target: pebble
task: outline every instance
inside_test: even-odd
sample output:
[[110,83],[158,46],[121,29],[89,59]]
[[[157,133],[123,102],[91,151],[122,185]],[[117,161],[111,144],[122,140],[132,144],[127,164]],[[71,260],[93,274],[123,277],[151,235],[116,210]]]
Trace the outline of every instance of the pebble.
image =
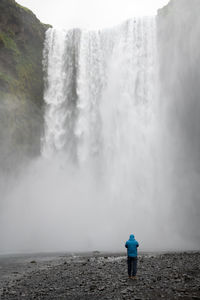
[[200,252],[186,252],[182,253],[176,253],[138,257],[138,267],[137,280],[128,279],[127,272],[127,266],[125,257],[116,260],[106,256],[88,258],[83,256],[80,263],[80,258],[75,258],[56,265],[51,264],[45,269],[35,269],[24,274],[16,280],[10,279],[10,282],[0,290],[0,299],[4,300],[15,299],[23,299],[27,300],[36,299],[48,300],[59,299],[69,299],[73,300],[84,299],[98,300],[111,299],[123,299],[128,300],[133,299],[137,300],[158,299],[186,299],[200,299],[200,274],[199,270],[200,260]]

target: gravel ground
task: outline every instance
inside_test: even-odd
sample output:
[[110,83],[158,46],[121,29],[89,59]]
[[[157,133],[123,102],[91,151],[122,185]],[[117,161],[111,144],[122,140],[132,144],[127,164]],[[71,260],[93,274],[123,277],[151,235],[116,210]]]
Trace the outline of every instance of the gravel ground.
[[[6,275],[1,283],[1,299],[25,299],[29,300],[34,299],[79,299],[83,300],[90,299],[164,299],[180,299],[184,300],[195,299],[200,299],[200,252],[185,252],[183,253],[156,254],[154,255],[148,254],[139,255],[137,279],[129,279],[127,275],[127,270],[126,257],[117,255],[109,255],[94,253],[92,255],[70,256],[64,256],[42,261],[36,258],[31,261],[27,258],[21,271],[18,264],[17,273],[15,277]],[[3,274],[2,267],[0,274]]]

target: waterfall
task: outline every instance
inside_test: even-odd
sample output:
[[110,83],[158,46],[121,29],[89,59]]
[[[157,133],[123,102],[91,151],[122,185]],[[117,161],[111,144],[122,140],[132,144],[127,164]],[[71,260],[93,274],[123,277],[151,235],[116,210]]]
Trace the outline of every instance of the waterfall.
[[[139,18],[132,19],[112,28],[93,31],[78,28],[67,30],[47,29],[43,56],[44,78],[44,130],[41,140],[41,155],[30,161],[13,182],[3,197],[1,211],[0,228],[1,252],[80,251],[104,250],[109,251],[124,251],[124,243],[130,233],[134,233],[143,250],[190,250],[199,249],[198,227],[199,223],[198,210],[199,168],[198,119],[199,100],[198,83],[198,72],[195,58],[185,63],[185,53],[194,58],[200,57],[188,41],[186,48],[181,52],[179,42],[183,43],[185,36],[171,24],[174,33],[166,40],[172,15],[171,11],[164,21],[163,16]],[[196,45],[199,23],[195,22],[194,35],[188,34],[188,38]],[[182,21],[176,18],[177,24]]]
[[[152,17],[144,17],[130,20],[114,28],[96,31],[77,29],[67,30],[47,29],[44,51],[45,90],[44,95],[45,105],[45,122],[44,135],[42,141],[42,156],[57,165],[59,174],[53,184],[59,184],[57,200],[60,206],[68,207],[65,214],[64,226],[75,227],[82,232],[84,243],[91,244],[101,247],[95,239],[92,227],[102,236],[106,230],[109,239],[121,218],[124,223],[119,232],[125,234],[128,230],[140,231],[141,223],[145,221],[147,226],[151,223],[151,231],[154,227],[153,222],[155,216],[151,208],[155,194],[155,186],[154,177],[156,172],[155,163],[156,142],[155,122],[157,91],[157,64],[156,19]],[[75,225],[73,219],[78,213],[79,222]],[[61,189],[58,180],[64,183]],[[102,219],[104,224],[102,229]]]
[[49,29],[46,34],[46,38],[44,50],[45,89],[44,98],[46,104],[45,113],[45,129],[42,147],[43,156],[51,157],[62,151],[71,159],[71,154],[75,155],[78,163],[90,160],[96,155],[102,156],[103,152],[107,157],[107,151],[112,148],[123,147],[122,142],[128,142],[127,151],[136,137],[131,134],[135,133],[133,127],[139,122],[143,128],[148,120],[149,112],[153,106],[156,96],[156,23],[155,18],[147,17],[127,21],[123,24],[112,29],[97,31],[91,31],[75,29],[67,31],[54,29]]

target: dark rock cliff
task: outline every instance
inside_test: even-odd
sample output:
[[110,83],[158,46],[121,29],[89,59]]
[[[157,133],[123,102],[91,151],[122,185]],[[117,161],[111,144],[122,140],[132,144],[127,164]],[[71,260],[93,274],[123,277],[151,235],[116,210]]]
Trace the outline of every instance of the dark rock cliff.
[[19,162],[26,158],[37,155],[40,150],[40,141],[42,126],[43,73],[42,66],[42,59],[43,45],[45,36],[45,32],[48,26],[41,23],[31,11],[19,5],[13,0],[0,0],[0,165],[1,169],[14,167]]

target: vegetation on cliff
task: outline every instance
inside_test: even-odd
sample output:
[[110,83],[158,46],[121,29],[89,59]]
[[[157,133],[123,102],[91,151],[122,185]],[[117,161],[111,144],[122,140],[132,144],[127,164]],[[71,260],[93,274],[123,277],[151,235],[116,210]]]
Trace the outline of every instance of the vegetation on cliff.
[[0,138],[1,142],[0,149],[0,167],[9,165],[12,166],[15,161],[23,156],[29,157],[38,153],[40,148],[40,139],[42,127],[42,114],[43,84],[42,57],[43,47],[45,32],[49,25],[42,24],[30,10],[21,6],[13,0],[1,0],[0,3]]

